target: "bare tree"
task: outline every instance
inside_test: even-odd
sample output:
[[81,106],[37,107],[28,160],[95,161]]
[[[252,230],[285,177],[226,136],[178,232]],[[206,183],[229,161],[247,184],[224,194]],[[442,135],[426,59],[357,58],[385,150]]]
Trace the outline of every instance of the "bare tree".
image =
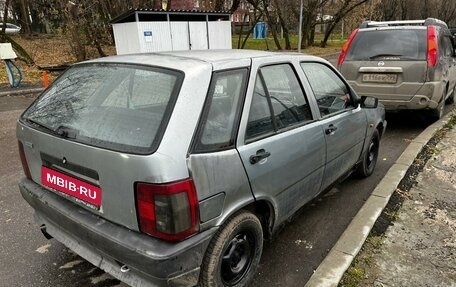
[[287,21],[285,21],[285,17],[283,13],[283,9],[282,9],[280,4],[278,0],[274,0],[274,4],[281,29],[283,30],[283,36],[285,40],[285,49],[287,50],[291,50],[291,46],[289,34],[289,30]]
[[325,47],[330,36],[334,29],[344,17],[356,8],[366,3],[369,0],[342,0],[339,4],[339,9],[336,11],[331,20],[327,25],[325,33],[324,38],[321,43],[321,47]]

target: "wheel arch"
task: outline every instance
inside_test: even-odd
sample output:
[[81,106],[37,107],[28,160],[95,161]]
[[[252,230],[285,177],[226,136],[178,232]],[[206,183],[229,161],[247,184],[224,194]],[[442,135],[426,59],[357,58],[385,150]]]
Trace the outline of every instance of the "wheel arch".
[[263,228],[263,233],[265,238],[271,238],[274,225],[276,221],[276,213],[273,204],[269,201],[265,199],[261,199],[253,202],[243,208],[244,209],[252,212],[259,218]]

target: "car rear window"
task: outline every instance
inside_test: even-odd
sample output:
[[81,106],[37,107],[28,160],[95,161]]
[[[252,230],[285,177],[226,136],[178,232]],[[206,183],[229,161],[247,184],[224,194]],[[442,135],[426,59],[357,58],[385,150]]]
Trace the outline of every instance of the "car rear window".
[[426,37],[427,33],[426,29],[387,29],[383,30],[376,30],[360,31],[355,38],[347,55],[346,60],[426,60],[426,52],[427,44]]
[[129,153],[146,154],[153,152],[161,139],[183,79],[183,74],[166,69],[124,64],[88,64],[74,66],[68,70],[41,96],[26,110],[21,119],[37,128],[71,140],[95,146]]

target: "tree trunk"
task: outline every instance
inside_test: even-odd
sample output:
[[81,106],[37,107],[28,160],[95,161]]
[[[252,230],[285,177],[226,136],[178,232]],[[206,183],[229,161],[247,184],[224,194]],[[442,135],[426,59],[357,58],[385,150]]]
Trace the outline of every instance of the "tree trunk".
[[65,18],[68,30],[70,35],[70,39],[69,43],[73,53],[76,58],[78,62],[86,60],[87,55],[86,54],[85,43],[82,37],[79,32],[80,25],[84,21],[79,21],[80,19],[79,11],[79,7],[69,3],[65,12]]
[[283,35],[285,40],[285,49],[287,50],[291,50],[291,45],[289,35],[289,30],[286,23],[285,24],[282,13],[280,9],[280,5],[278,2],[278,0],[274,0],[274,4],[277,10],[277,12],[279,20],[280,25],[283,31]]
[[22,28],[25,34],[30,35],[31,35],[31,25],[29,17],[29,9],[27,0],[22,0],[20,1],[21,11],[21,16]]
[[243,21],[241,25],[240,32],[239,31],[239,36],[238,40],[237,49],[240,49],[242,34],[244,26],[244,24],[246,21],[248,14],[246,14],[248,13],[244,14]]
[[231,13],[235,12],[239,7],[241,0],[233,0],[232,3],[230,10]]
[[268,21],[269,25],[270,25],[270,29],[272,33],[274,41],[278,50],[282,50],[277,34],[276,26],[274,22],[271,18],[269,13],[267,4],[264,2],[267,2],[263,0],[264,6],[264,12]]
[[259,15],[257,15],[257,16],[254,20],[253,24],[250,28],[246,36],[243,41],[241,48],[242,49],[244,49],[247,41],[250,36],[250,35],[254,29],[255,25],[256,25],[263,15],[263,13],[259,13]]
[[4,15],[2,26],[2,33],[5,34],[7,20],[8,18],[8,12],[9,4],[10,0],[5,0],[4,5],[4,11],[3,15]]

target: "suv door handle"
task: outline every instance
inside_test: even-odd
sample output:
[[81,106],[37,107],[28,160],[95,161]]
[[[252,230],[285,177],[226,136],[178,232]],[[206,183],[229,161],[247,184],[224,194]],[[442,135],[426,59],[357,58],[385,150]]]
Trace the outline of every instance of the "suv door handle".
[[337,127],[332,124],[330,124],[328,128],[325,129],[325,131],[326,135],[330,135],[334,133],[337,129]]
[[249,160],[252,165],[257,163],[263,159],[268,157],[272,154],[269,152],[267,152],[263,149],[261,149],[256,152],[256,155],[251,155],[249,159]]

